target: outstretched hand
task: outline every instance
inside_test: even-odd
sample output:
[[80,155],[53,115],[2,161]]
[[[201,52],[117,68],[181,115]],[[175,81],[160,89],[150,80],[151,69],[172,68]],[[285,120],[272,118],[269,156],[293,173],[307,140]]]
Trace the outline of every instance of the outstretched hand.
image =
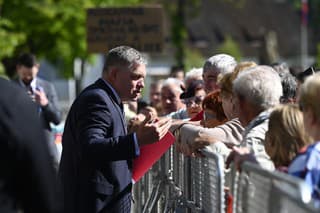
[[144,120],[138,127],[136,133],[139,145],[151,144],[160,140],[165,136],[168,131],[170,127],[172,122],[171,118],[160,118],[162,119],[152,117],[151,113],[149,113]]

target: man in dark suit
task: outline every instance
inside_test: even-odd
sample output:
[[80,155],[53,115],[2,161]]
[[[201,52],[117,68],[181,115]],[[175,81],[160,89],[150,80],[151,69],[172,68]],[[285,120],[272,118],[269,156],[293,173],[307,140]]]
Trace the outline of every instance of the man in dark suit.
[[43,142],[44,138],[36,108],[25,92],[11,82],[0,78],[0,172],[0,212],[13,213],[21,212],[28,213],[49,213],[58,212],[55,194],[55,174],[49,156],[48,146]]
[[24,88],[34,102],[37,104],[39,116],[43,122],[44,130],[47,142],[48,142],[51,156],[55,167],[58,167],[58,163],[59,161],[58,156],[57,149],[54,142],[54,136],[51,130],[50,123],[59,124],[61,120],[61,113],[58,107],[58,100],[56,92],[54,86],[49,82],[37,77],[39,70],[39,64],[36,59],[35,55],[28,53],[24,53],[19,56],[16,67],[18,78],[13,80],[21,87]]
[[131,206],[132,170],[132,159],[140,155],[139,145],[154,143],[161,139],[167,132],[171,124],[171,120],[167,118],[154,122],[149,115],[139,126],[136,132],[128,134],[126,128],[123,112],[123,101],[137,101],[144,87],[144,79],[146,75],[146,61],[138,51],[130,47],[122,46],[110,50],[106,57],[102,77],[83,91],[74,102],[70,110],[66,122],[62,142],[63,148],[59,174],[63,188],[64,213],[129,213]]

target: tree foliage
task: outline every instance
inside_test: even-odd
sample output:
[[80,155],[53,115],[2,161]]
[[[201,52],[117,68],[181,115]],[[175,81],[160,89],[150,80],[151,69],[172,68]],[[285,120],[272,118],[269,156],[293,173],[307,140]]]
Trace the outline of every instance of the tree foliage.
[[185,51],[185,68],[186,72],[193,68],[202,68],[205,60],[204,56],[200,53],[200,51],[196,49],[186,48]]
[[187,44],[188,34],[186,24],[186,19],[190,14],[194,15],[196,12],[198,7],[200,6],[201,2],[200,0],[147,0],[148,2],[157,3],[163,5],[166,13],[170,20],[170,35],[169,40],[174,48],[174,55],[176,66],[187,68],[187,64],[188,56],[191,56],[187,52]]
[[[6,19],[0,19],[0,59],[9,57],[13,55],[17,46],[24,41],[25,41],[25,36],[23,33],[15,32],[11,32],[6,29],[10,29],[13,27],[13,23],[10,21]],[[5,75],[4,68],[1,63],[0,65],[0,74],[1,76]]]
[[86,49],[86,9],[92,7],[117,6],[128,6],[140,3],[143,0],[109,0],[107,1],[97,0],[9,0],[2,0],[0,3],[0,13],[1,17],[0,22],[0,59],[3,62],[8,62],[19,54],[24,51],[29,51],[35,53],[39,58],[44,57],[58,67],[65,77],[72,77],[73,63],[75,58],[88,59],[89,56]]
[[230,35],[226,35],[226,38],[222,44],[218,47],[217,52],[218,53],[224,53],[229,54],[236,58],[238,60],[240,60],[242,56],[240,47],[233,39]]

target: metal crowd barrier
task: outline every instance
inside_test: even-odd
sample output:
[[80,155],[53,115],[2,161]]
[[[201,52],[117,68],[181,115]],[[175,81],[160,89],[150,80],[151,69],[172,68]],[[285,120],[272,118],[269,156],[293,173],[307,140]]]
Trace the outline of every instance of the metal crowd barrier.
[[275,171],[272,172],[262,169],[259,165],[248,162],[245,162],[242,166],[242,172],[231,176],[236,180],[232,181],[233,183],[232,189],[233,201],[233,213],[257,213],[255,212],[263,213],[267,213],[272,212],[272,208],[274,204],[277,200],[277,197],[272,191],[276,184],[280,184],[284,188],[291,190],[295,195],[296,193],[298,199],[305,203],[311,200],[310,194],[306,192],[307,188],[303,180],[299,179],[283,173]]
[[[134,189],[134,197],[133,212],[152,213],[174,212],[185,213],[210,213],[212,212],[223,213],[225,208],[224,197],[224,162],[222,157],[207,150],[203,150],[204,158],[198,158],[186,157],[176,151],[174,146],[168,150],[160,160],[145,176],[142,180],[135,184]],[[152,184],[151,188],[149,184]]]
[[[225,200],[224,189],[225,185],[224,181],[225,179],[224,174],[224,160],[222,156],[213,153],[207,150],[202,150],[202,152],[205,156],[205,158],[201,158],[193,160],[193,162],[200,161],[199,166],[200,170],[199,172],[195,172],[192,174],[196,177],[192,178],[195,180],[197,177],[201,177],[199,184],[202,186],[201,195],[199,202],[196,202],[204,212],[225,212]],[[195,193],[198,193],[196,187],[195,188]],[[198,184],[194,184],[194,187]],[[194,196],[193,199],[197,199]],[[203,175],[198,175],[200,173]]]
[[226,212],[225,190],[229,189],[233,199],[232,206],[233,213],[243,213],[304,212],[320,212],[320,209],[313,208],[311,204],[307,204],[311,199],[309,194],[305,192],[306,188],[304,181],[283,173],[266,171],[257,165],[249,162],[243,163],[241,174],[233,168],[227,171],[224,167],[224,161],[222,157],[207,150],[201,151],[206,157],[198,158],[186,157],[176,151],[173,145],[144,177],[134,186],[134,196],[133,213],[168,213],[172,212],[181,213],[222,213]]
[[272,194],[274,195],[274,204],[271,208],[271,212],[274,213],[287,213],[291,212],[298,213],[316,213],[320,212],[319,206],[317,209],[316,207],[316,203],[312,202],[307,203],[300,199],[299,195],[295,194],[294,190],[289,189],[291,188],[284,187],[280,184],[275,184],[272,190]]

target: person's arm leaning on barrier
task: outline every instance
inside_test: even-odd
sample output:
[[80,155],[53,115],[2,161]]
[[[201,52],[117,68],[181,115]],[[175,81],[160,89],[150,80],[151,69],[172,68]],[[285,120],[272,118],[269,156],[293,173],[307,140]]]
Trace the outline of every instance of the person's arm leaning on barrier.
[[231,147],[239,144],[242,138],[242,134],[243,128],[238,120],[239,119],[233,119],[223,124],[213,128],[207,128],[200,126],[196,126],[189,124],[182,125],[176,132],[176,145],[181,152],[186,155],[190,155],[193,153],[197,154],[199,150],[209,145],[213,151],[221,154],[226,157],[231,151]]

